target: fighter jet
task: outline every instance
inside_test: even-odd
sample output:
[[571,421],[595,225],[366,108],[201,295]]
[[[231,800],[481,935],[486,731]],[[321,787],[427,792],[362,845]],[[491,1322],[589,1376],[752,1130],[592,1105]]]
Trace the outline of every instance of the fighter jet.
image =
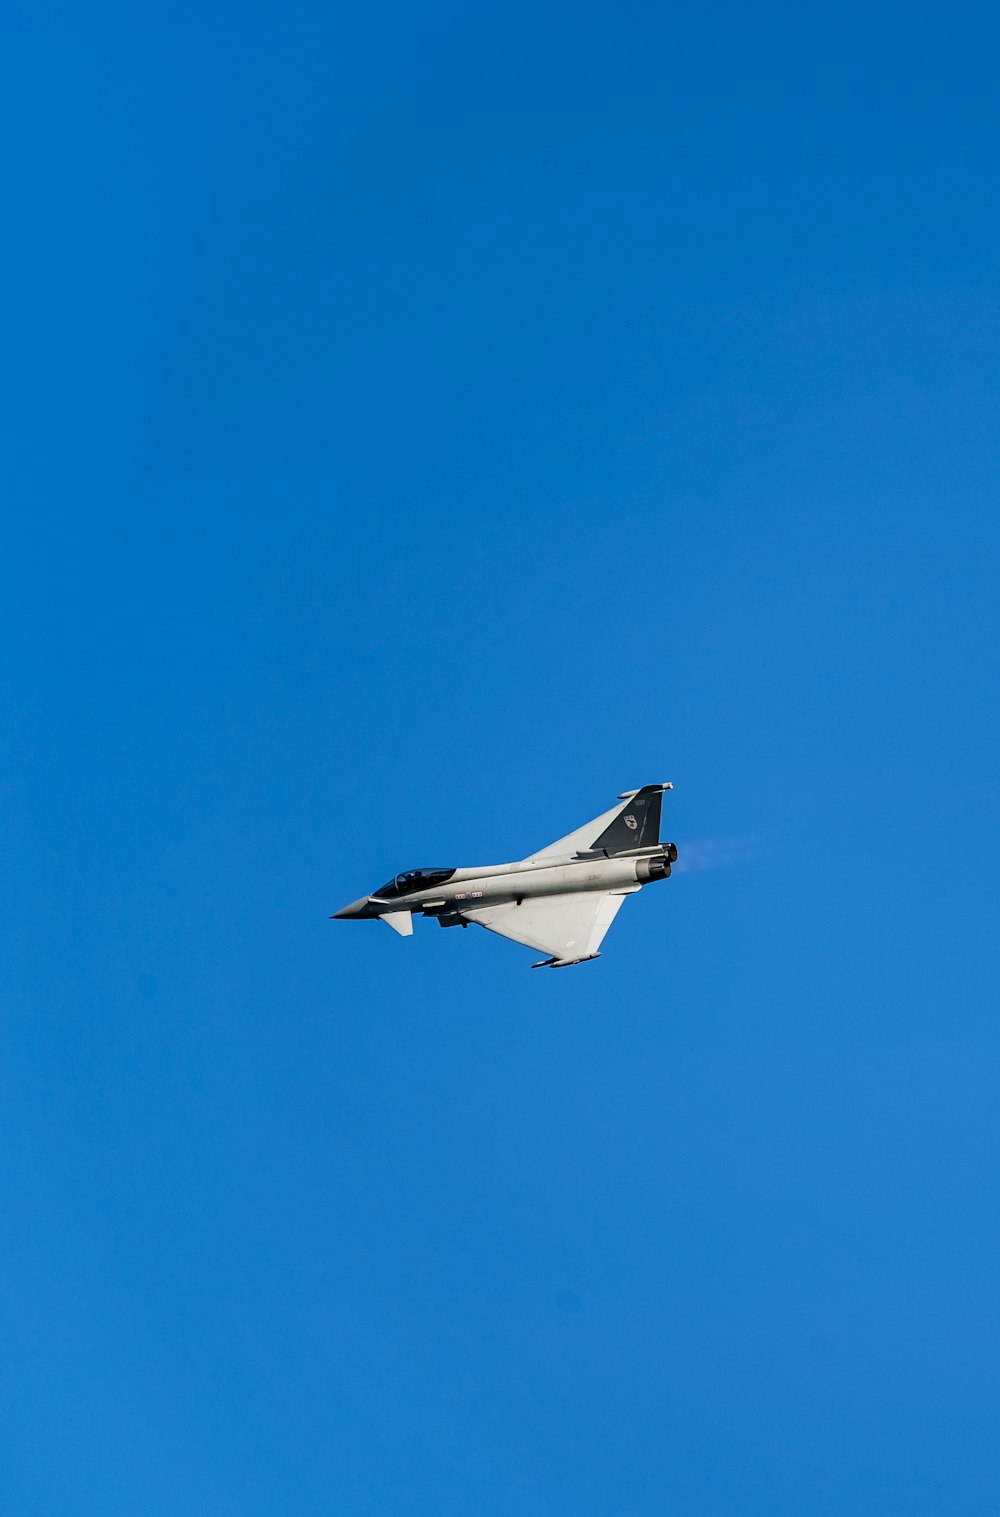
[[414,913],[436,919],[442,927],[475,925],[549,955],[531,967],[569,967],[600,957],[599,948],[625,898],[649,883],[669,877],[678,852],[675,844],[659,842],[662,796],[673,785],[664,782],[621,793],[618,804],[580,828],[517,862],[477,867],[412,869],[397,875],[385,885],[332,914],[334,919],[381,919],[402,936],[412,936]]

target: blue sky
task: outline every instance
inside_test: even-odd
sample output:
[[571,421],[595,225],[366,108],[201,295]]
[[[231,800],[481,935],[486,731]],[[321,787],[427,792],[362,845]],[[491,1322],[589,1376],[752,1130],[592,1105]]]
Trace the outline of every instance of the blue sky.
[[[986,7],[583,7],[51,6],[7,18],[1,99],[8,150],[4,410],[4,953],[0,1099],[1,1505],[19,1517],[329,1517],[747,1517],[993,1517],[1000,1503],[997,935],[997,23]],[[328,913],[401,868],[517,857],[604,809],[620,789],[673,779],[666,826],[688,868],[627,904],[596,963],[556,976],[528,972],[534,954],[487,935],[328,922]]]

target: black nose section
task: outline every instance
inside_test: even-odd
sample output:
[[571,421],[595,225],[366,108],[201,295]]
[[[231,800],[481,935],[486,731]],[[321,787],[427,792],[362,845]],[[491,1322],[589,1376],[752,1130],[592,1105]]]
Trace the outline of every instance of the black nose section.
[[359,919],[365,917],[368,913],[368,897],[363,897],[353,902],[331,915],[331,919]]

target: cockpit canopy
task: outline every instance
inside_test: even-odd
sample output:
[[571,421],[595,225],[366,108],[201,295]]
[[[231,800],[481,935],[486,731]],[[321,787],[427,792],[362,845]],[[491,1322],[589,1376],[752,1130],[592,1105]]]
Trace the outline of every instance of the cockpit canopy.
[[408,871],[401,873],[374,893],[379,898],[392,898],[434,888],[448,880],[456,872],[454,868],[425,868]]

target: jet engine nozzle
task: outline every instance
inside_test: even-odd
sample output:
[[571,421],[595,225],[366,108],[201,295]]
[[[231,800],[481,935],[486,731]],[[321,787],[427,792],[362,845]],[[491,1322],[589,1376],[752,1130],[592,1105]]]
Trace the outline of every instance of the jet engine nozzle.
[[671,864],[669,856],[663,857],[643,858],[636,861],[636,881],[641,884],[652,882],[669,877],[671,873]]

